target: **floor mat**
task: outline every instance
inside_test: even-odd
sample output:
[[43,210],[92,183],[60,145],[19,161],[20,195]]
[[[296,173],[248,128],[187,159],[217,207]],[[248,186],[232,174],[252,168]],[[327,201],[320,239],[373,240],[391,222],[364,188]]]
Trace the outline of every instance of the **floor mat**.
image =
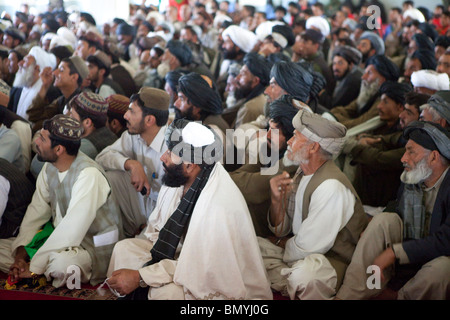
[[104,296],[102,296],[98,293],[95,287],[83,284],[80,289],[71,290],[66,287],[60,288],[55,288],[48,284],[39,288],[30,288],[25,285],[17,285],[16,289],[8,290],[4,289],[6,283],[7,275],[3,273],[0,273],[0,300],[115,300],[118,298],[108,290]]

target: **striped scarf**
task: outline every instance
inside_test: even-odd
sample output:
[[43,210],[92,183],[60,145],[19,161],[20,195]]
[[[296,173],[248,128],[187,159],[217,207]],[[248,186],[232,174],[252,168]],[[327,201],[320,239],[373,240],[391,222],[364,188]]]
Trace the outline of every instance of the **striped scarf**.
[[165,259],[169,259],[173,260],[176,252],[177,247],[189,221],[197,201],[202,191],[208,180],[214,165],[204,167],[182,199],[176,210],[171,216],[159,233],[158,239],[151,250],[152,259],[143,266],[151,265]]

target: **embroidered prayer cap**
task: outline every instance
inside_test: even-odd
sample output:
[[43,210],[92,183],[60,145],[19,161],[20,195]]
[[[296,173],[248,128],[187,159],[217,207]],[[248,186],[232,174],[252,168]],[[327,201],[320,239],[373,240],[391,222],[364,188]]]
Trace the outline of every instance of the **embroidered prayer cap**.
[[411,82],[414,87],[424,87],[429,89],[438,91],[445,90],[450,90],[450,81],[447,73],[439,73],[433,70],[419,70],[412,73],[411,78]]
[[268,85],[270,81],[270,72],[273,65],[264,57],[255,52],[249,52],[244,57],[244,63],[252,74],[260,79],[260,83],[264,86]]
[[191,73],[181,76],[178,81],[178,91],[183,93],[189,100],[193,106],[197,107],[203,110],[209,114],[217,115],[218,114],[222,114],[223,110],[222,103],[220,96],[213,83],[208,77],[201,75],[195,72],[191,72]]
[[130,103],[130,99],[127,97],[123,95],[117,94],[113,94],[106,99],[109,105],[109,107],[108,111],[109,111],[121,114],[125,114],[128,110]]
[[80,57],[78,56],[73,56],[68,59],[71,61],[80,77],[84,80],[88,75],[89,73],[89,71],[85,61]]
[[142,87],[138,93],[139,97],[144,103],[144,107],[154,109],[165,111],[169,110],[170,98],[169,94],[165,91],[157,88],[149,87]]
[[257,41],[257,37],[255,33],[249,30],[236,25],[231,25],[222,32],[222,36],[224,39],[228,36],[234,44],[246,53],[251,52]]
[[319,143],[322,149],[334,155],[340,153],[344,143],[347,130],[345,126],[338,122],[331,121],[318,114],[310,112],[304,110],[300,110],[293,119],[292,123],[295,129],[311,141]]
[[177,40],[171,40],[167,43],[166,47],[172,55],[174,55],[180,62],[181,66],[185,66],[191,64],[192,62],[192,52],[191,50],[187,44],[181,41]]
[[450,122],[450,90],[443,90],[437,92],[431,96],[427,103],[435,110],[439,113],[439,115],[445,119],[449,124]]
[[81,138],[84,131],[83,127],[79,121],[71,117],[62,114],[58,114],[52,118],[44,121],[43,125],[43,129],[48,130],[50,134],[64,140],[75,141],[79,141]]
[[372,46],[375,50],[376,51],[375,55],[383,55],[385,51],[385,47],[383,39],[377,34],[374,32],[370,31],[366,31],[364,32],[363,32],[360,38],[360,40],[366,39],[369,40]]
[[444,157],[447,159],[450,159],[450,132],[445,129],[437,123],[422,121],[414,121],[407,126],[404,130],[403,134],[404,138],[408,140],[410,139],[412,140],[426,149],[431,151],[436,150]]
[[333,52],[333,57],[335,56],[339,56],[345,59],[348,63],[352,63],[355,65],[359,65],[362,59],[362,53],[358,50],[355,48],[348,45],[342,45],[337,47],[336,47],[334,51]]
[[212,165],[222,160],[223,154],[223,147],[221,139],[214,130],[198,122],[190,121],[183,119],[176,119],[171,123],[166,132],[165,140],[169,150],[183,161],[200,165]]
[[75,96],[71,101],[69,105],[72,106],[76,105],[80,108],[91,114],[98,116],[106,116],[109,105],[107,101],[101,96],[90,91],[85,91]]

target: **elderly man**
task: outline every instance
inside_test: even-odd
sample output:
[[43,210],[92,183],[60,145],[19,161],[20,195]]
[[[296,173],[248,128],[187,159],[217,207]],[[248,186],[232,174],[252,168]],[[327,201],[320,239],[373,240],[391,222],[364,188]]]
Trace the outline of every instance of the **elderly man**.
[[[405,168],[401,178],[403,184],[400,190],[395,212],[386,212],[376,215],[368,225],[359,242],[345,276],[344,282],[336,297],[340,299],[366,299],[377,296],[382,292],[384,297],[389,293],[391,298],[416,300],[423,299],[449,299],[450,285],[450,230],[449,186],[450,180],[449,166],[450,152],[450,134],[437,124],[426,122],[413,122],[404,130],[404,136],[407,140],[406,151],[401,160]],[[369,282],[367,268],[372,265],[379,268],[377,273],[379,286],[366,286]],[[396,287],[385,290],[389,284],[393,284],[397,280]],[[393,278],[394,270],[398,278]]]
[[[223,148],[219,137],[210,129],[198,123],[184,120],[175,120],[170,126],[166,136],[166,142],[168,149],[161,158],[165,168],[164,185],[161,190],[156,208],[150,217],[143,237],[119,242],[114,249],[108,273],[108,285],[119,293],[133,299],[271,299],[272,295],[265,271],[251,219],[244,198],[220,163]],[[232,198],[233,205],[229,206]]]
[[450,131],[450,93],[449,89],[444,91],[439,91],[432,95],[426,104],[421,107],[420,119],[424,121],[428,121],[436,123],[442,126],[446,130]]
[[378,114],[377,106],[380,100],[379,89],[385,81],[397,81],[399,77],[399,69],[390,59],[383,55],[377,55],[372,57],[367,61],[367,65],[363,74],[360,92],[357,98],[347,105],[335,107],[328,113],[322,114],[327,117],[331,117],[343,124],[349,129],[365,122],[377,116]]
[[103,171],[99,165],[78,150],[83,129],[80,123],[74,119],[63,115],[58,115],[44,123],[44,127],[36,143],[39,159],[46,163],[36,182],[36,191],[22,221],[17,238],[1,239],[0,267],[3,272],[9,272],[12,282],[28,278],[34,278],[44,275],[49,280],[53,279],[52,285],[59,288],[66,283],[68,276],[68,267],[76,265],[80,270],[80,282],[95,285],[105,278],[107,266],[114,245],[122,236],[122,228],[119,211],[114,200],[114,196]]
[[333,51],[332,60],[332,69],[336,85],[331,95],[324,91],[320,96],[319,101],[321,105],[328,109],[338,106],[343,106],[347,105],[357,98],[360,91],[361,84],[361,80],[363,73],[359,65],[361,61],[362,57],[361,53],[356,49],[347,45],[339,46]]
[[235,96],[236,100],[245,99],[244,104],[239,109],[237,113],[234,128],[238,128],[242,125],[250,122],[256,120],[258,116],[264,114],[264,108],[266,101],[264,94],[264,90],[269,84],[269,76],[272,65],[267,59],[256,53],[252,52],[245,55],[244,59],[244,63],[240,70],[239,74],[236,78],[236,85]]
[[127,122],[128,131],[123,134],[116,142],[106,148],[96,157],[96,161],[105,169],[113,189],[117,195],[117,200],[123,215],[124,232],[127,237],[133,237],[141,231],[155,206],[163,174],[163,167],[159,159],[166,150],[166,146],[163,142],[169,115],[169,96],[164,90],[144,87],[136,94],[131,97],[129,108],[124,117]]
[[260,247],[273,289],[279,291],[293,299],[331,299],[339,288],[347,266],[350,262],[358,240],[367,223],[367,217],[357,194],[347,177],[337,168],[332,159],[333,155],[340,152],[347,129],[341,124],[325,119],[319,115],[301,110],[293,119],[294,135],[288,142],[287,158],[300,167],[293,179],[286,172],[271,179],[271,205],[268,217],[270,224],[269,226],[276,237],[259,238]]
[[[19,64],[19,70],[16,75],[13,86],[10,93],[10,99],[7,108],[16,113],[24,119],[28,120],[27,110],[32,106],[32,101],[39,93],[43,84],[39,74],[46,68],[49,67],[53,70],[56,66],[56,57],[52,54],[46,52],[41,48],[35,45]],[[53,87],[46,93],[46,97],[49,99],[55,99],[59,94],[58,90]]]
[[418,70],[420,71],[413,72],[411,76],[411,83],[414,87],[414,91],[425,94],[432,95],[438,91],[446,90],[450,90],[450,81],[449,76],[445,73],[439,73],[433,70]]

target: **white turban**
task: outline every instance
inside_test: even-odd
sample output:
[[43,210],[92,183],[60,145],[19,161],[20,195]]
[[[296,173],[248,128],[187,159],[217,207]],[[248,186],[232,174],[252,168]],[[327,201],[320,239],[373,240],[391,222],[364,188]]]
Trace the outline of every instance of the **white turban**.
[[257,37],[255,33],[239,26],[235,25],[231,25],[223,31],[222,36],[224,39],[227,35],[231,39],[233,43],[247,53],[251,51],[255,45],[257,41]]
[[40,71],[47,67],[51,67],[53,71],[56,67],[57,61],[56,56],[51,53],[46,52],[45,50],[38,46],[33,46],[30,50],[28,54],[34,57],[36,61],[36,64],[40,67]]
[[255,30],[255,33],[259,41],[263,41],[267,36],[272,34],[272,28],[276,25],[281,25],[284,23],[280,21],[264,21],[266,22],[262,22]]
[[306,22],[306,29],[310,29],[312,27],[319,29],[323,36],[326,37],[330,34],[330,26],[328,22],[325,18],[318,16],[315,16],[308,18]]
[[442,90],[450,90],[450,81],[447,73],[439,73],[433,70],[418,70],[420,71],[413,72],[411,76],[411,82],[414,87],[424,87],[433,90],[441,91]]
[[425,18],[421,11],[415,8],[413,8],[406,10],[403,14],[403,19],[411,18],[413,20],[417,20],[421,23],[426,22],[425,19]]
[[76,48],[78,39],[77,38],[75,34],[69,29],[66,27],[60,27],[57,32],[57,35],[63,39],[74,49]]

